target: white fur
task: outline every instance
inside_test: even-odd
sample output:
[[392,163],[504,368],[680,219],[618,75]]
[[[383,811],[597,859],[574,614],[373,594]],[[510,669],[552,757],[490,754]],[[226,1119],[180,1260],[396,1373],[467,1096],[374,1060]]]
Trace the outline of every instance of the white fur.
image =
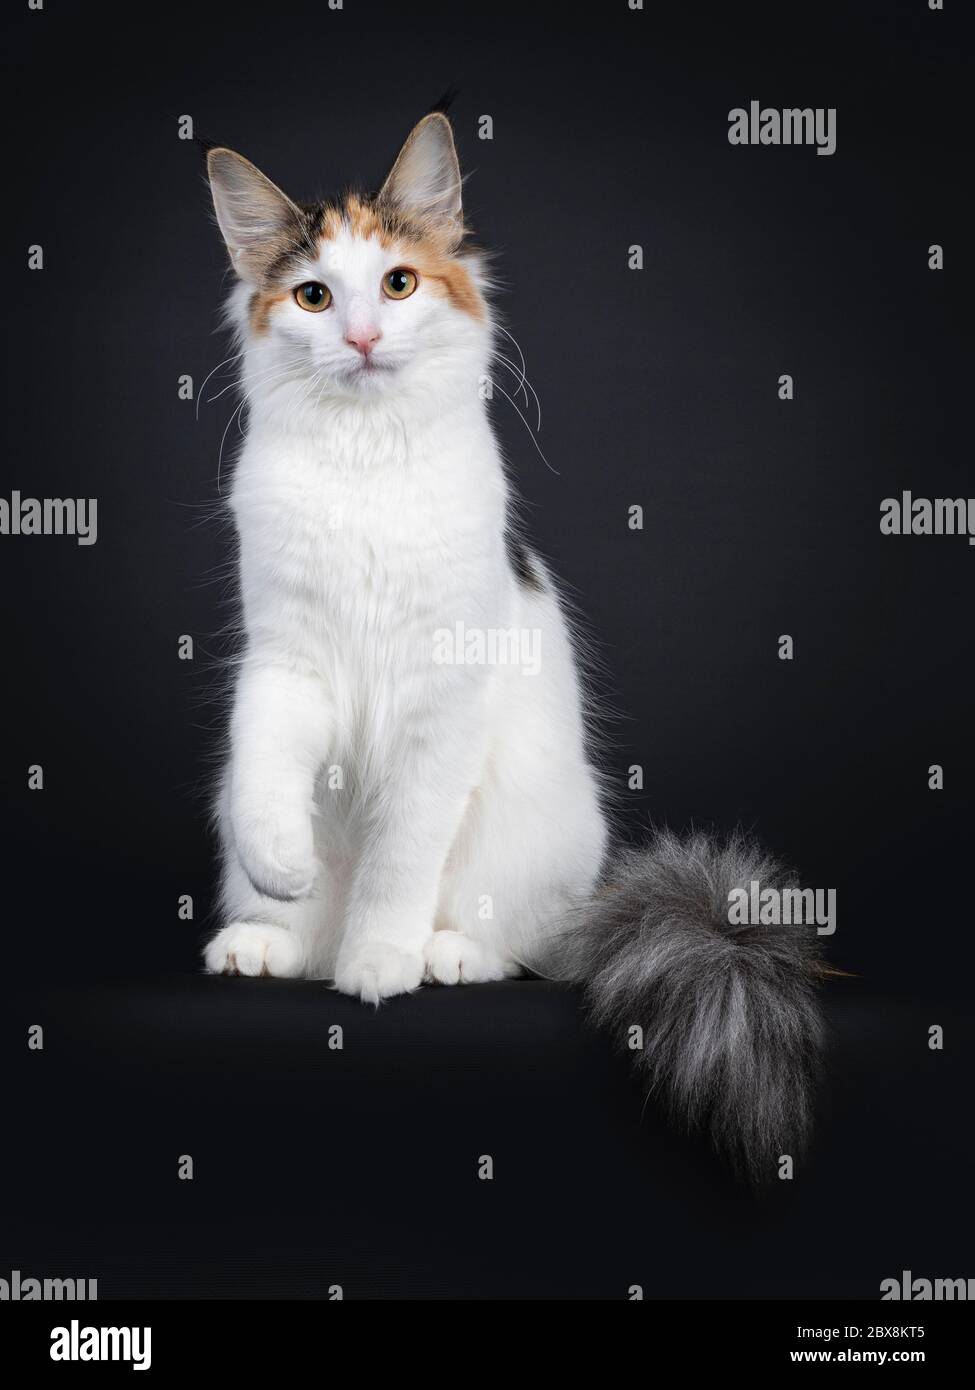
[[[333,979],[338,989],[373,1003],[431,980],[445,984],[502,978],[530,960],[539,935],[592,892],[603,857],[606,829],[586,748],[578,678],[569,633],[550,579],[541,593],[522,587],[511,572],[503,543],[508,490],[479,385],[489,370],[492,330],[424,283],[405,301],[383,299],[381,276],[404,262],[403,253],[345,234],[323,245],[319,262],[301,268],[295,280],[323,280],[334,295],[331,309],[313,315],[289,300],[273,308],[269,332],[253,338],[247,330],[247,287],[236,293],[234,313],[244,344],[250,427],[233,483],[246,646],[237,677],[227,765],[217,806],[223,851],[223,926],[205,950],[208,970]],[[530,675],[515,665],[439,664],[433,660],[434,633],[462,622],[469,629],[538,629],[541,669]],[[370,371],[345,335],[363,323],[381,333]]]

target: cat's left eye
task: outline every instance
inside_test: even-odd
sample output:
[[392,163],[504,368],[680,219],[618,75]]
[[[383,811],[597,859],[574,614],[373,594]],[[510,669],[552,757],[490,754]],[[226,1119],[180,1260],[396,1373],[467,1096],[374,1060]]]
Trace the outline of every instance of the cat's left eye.
[[396,300],[402,300],[412,295],[418,285],[418,276],[411,270],[404,268],[397,268],[387,273],[383,280],[383,290],[387,297]]

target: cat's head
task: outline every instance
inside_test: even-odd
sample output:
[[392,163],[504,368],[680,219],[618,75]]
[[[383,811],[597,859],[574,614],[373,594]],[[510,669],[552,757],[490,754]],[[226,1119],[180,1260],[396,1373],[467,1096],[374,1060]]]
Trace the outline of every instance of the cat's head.
[[233,300],[236,325],[263,369],[255,387],[265,396],[280,384],[307,379],[308,399],[335,394],[367,398],[407,389],[408,385],[468,375],[490,337],[479,258],[465,249],[460,170],[450,124],[441,112],[427,115],[412,131],[377,196],[348,195],[338,204],[294,202],[245,158],[223,147],[209,151],[208,169],[216,216],[240,284]]

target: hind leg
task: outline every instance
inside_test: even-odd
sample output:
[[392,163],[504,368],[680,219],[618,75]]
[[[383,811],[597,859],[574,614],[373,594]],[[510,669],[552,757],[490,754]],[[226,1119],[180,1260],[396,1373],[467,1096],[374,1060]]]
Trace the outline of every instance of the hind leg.
[[450,984],[499,979],[519,974],[523,968],[544,968],[566,916],[590,897],[599,873],[607,835],[591,771],[583,759],[555,766],[558,775],[551,787],[544,785],[552,765],[533,766],[520,759],[512,770],[498,753],[470,802],[443,877],[435,932],[426,945],[427,978]]
[[445,929],[435,931],[424,947],[425,982],[447,985],[496,981],[519,973],[518,965],[486,942],[480,942],[458,931]]

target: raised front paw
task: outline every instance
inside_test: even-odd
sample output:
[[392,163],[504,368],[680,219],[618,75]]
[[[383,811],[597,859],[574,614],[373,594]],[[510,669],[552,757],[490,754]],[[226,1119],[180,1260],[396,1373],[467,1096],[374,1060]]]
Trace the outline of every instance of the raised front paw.
[[302,974],[302,961],[301,950],[295,937],[285,929],[267,924],[238,922],[230,924],[217,933],[207,946],[204,953],[205,967],[211,973],[250,976],[267,975],[281,977],[294,977]]
[[424,960],[419,952],[405,950],[389,943],[373,941],[358,943],[340,954],[334,981],[336,989],[343,993],[359,997],[364,1002],[377,1005],[383,999],[414,990],[421,984],[424,971]]
[[272,804],[256,812],[237,813],[233,819],[234,838],[239,861],[254,887],[264,895],[277,900],[290,901],[305,898],[311,893],[319,867],[314,854],[314,840],[310,813],[285,806]]

